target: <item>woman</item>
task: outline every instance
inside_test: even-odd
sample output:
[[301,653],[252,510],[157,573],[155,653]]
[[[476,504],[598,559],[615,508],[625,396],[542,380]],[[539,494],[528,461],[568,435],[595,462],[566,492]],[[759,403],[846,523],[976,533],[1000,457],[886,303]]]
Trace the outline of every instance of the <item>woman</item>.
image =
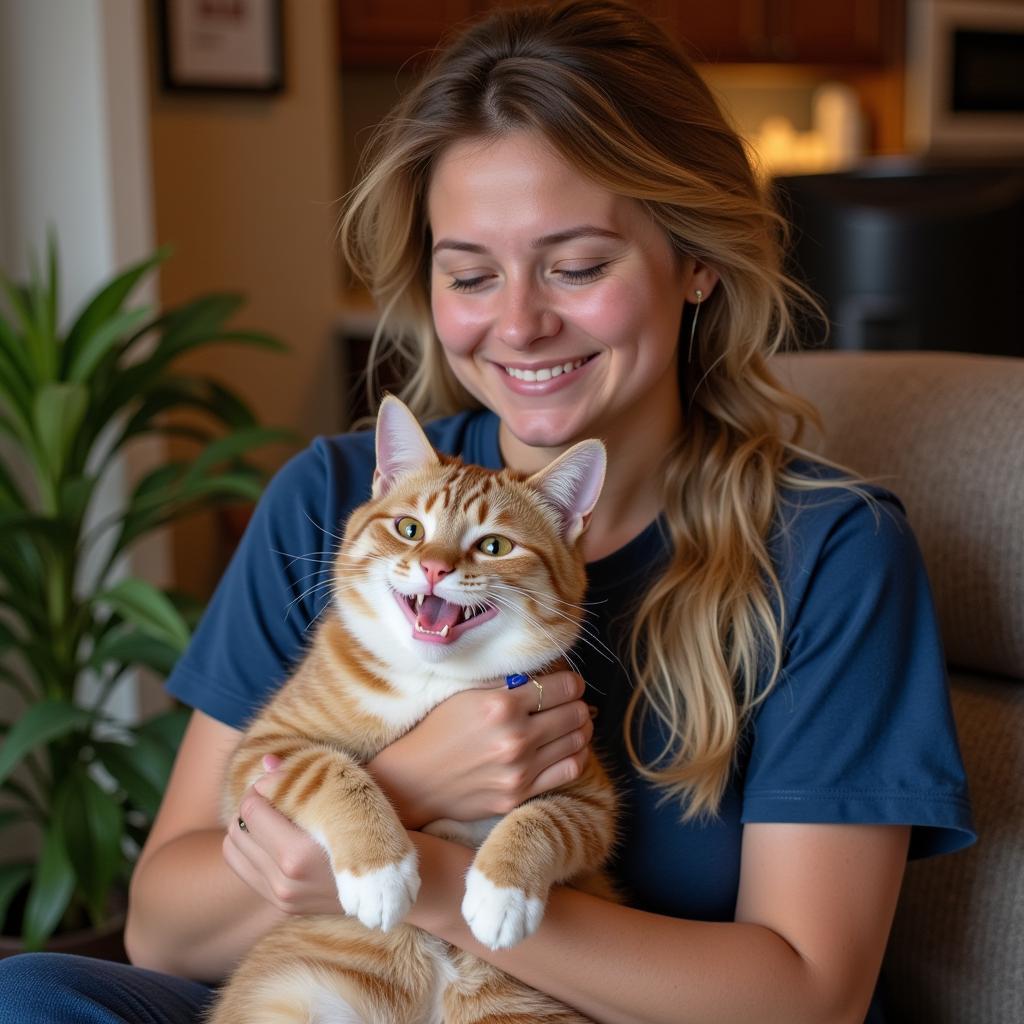
[[[592,622],[630,668],[584,655],[584,678],[565,672],[544,678],[545,711],[537,715],[528,689],[471,691],[449,699],[370,765],[417,843],[424,885],[407,920],[481,956],[598,1021],[880,1021],[874,990],[906,858],[960,848],[973,837],[945,686],[941,648],[920,559],[896,499],[807,459],[781,428],[811,411],[774,381],[765,358],[789,336],[792,287],[780,271],[778,219],[765,204],[743,147],[692,67],[651,23],[625,5],[583,2],[499,13],[450,45],[385,125],[341,226],[346,256],[371,286],[384,314],[383,336],[401,337],[415,369],[404,397],[427,419],[436,445],[477,462],[534,471],[581,437],[600,436],[609,447],[608,481],[586,536]],[[241,726],[302,653],[302,630],[321,608],[301,578],[308,572],[272,551],[322,557],[334,541],[321,531],[368,494],[373,454],[366,435],[316,442],[273,482],[170,690],[196,707],[160,815],[135,873],[126,942],[136,965],[212,983],[286,913],[339,912],[332,874],[317,846],[250,789],[239,810],[249,829],[219,827],[220,778]],[[459,912],[468,851],[414,830],[437,817],[472,819],[499,812],[578,773],[593,731],[624,793],[623,839],[614,867],[628,904],[616,906],[567,889],[554,892],[538,934],[501,954],[476,945]],[[119,1019],[190,1020],[206,997],[206,987],[124,967],[120,982],[104,978],[104,1015],[60,1019]],[[301,612],[281,619],[293,597]]]

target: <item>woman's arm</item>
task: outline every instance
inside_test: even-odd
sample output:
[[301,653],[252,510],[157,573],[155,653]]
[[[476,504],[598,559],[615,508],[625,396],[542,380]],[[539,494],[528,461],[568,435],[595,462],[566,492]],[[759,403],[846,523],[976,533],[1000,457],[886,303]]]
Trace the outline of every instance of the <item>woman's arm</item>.
[[226,834],[220,819],[221,784],[226,763],[241,734],[200,712],[194,712],[182,743],[161,808],[133,874],[125,936],[128,955],[136,965],[208,981],[220,980],[251,944],[281,919],[283,913],[241,880],[228,865],[221,850]]
[[497,953],[477,944],[459,913],[464,877],[473,853],[430,836],[416,834],[424,885],[408,920],[487,960],[603,1024],[630,1022],[779,1024],[862,1024],[879,970],[899,890],[910,832],[901,826],[755,824],[745,827],[736,922],[704,923],[663,917],[619,906],[565,888],[553,890],[540,930],[518,947]]
[[[225,832],[220,816],[224,769],[242,733],[198,711],[192,715],[159,813],[136,867],[131,887],[125,946],[137,965],[210,981],[223,978],[256,940],[287,915],[340,912],[335,883],[322,848],[278,815],[250,789],[239,810],[250,826],[244,834],[233,821]],[[413,730],[368,765],[408,826],[418,826],[442,816],[473,820],[509,810],[528,797],[577,777],[586,759],[592,728],[579,676],[565,672],[544,676],[545,711],[533,715],[535,693],[498,689],[461,692],[437,708]]]

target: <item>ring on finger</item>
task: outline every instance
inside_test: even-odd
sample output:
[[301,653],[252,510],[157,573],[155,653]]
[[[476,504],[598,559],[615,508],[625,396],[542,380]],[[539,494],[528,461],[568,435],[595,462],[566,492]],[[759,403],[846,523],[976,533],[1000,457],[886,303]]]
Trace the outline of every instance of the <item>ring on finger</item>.
[[239,816],[237,819],[237,823],[239,828],[242,832],[248,833],[249,831],[247,824],[243,818]]
[[543,702],[543,685],[531,676],[530,680],[537,689],[538,693],[538,704],[535,712],[538,713],[542,710]]

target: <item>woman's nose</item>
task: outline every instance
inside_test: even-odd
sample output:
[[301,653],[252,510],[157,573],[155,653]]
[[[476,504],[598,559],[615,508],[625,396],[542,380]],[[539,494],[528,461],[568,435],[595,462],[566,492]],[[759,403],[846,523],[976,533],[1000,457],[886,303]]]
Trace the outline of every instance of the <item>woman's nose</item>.
[[543,289],[536,284],[523,282],[517,284],[509,283],[503,290],[496,332],[500,340],[511,348],[526,349],[537,340],[554,336],[561,329],[561,318],[551,307]]

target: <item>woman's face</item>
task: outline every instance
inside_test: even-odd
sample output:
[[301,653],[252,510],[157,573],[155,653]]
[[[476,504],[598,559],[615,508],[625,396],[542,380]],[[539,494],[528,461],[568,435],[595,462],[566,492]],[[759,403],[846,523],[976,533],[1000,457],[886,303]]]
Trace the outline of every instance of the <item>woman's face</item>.
[[676,431],[681,423],[676,370],[678,333],[684,303],[700,286],[706,298],[715,282],[675,256],[663,231],[636,201],[606,191],[576,171],[533,134],[519,132],[488,143],[474,140],[454,144],[438,161],[427,196],[433,247],[431,297],[435,326],[451,368],[465,388],[501,418],[504,429],[525,446],[561,447],[588,436],[626,440],[638,424]]

